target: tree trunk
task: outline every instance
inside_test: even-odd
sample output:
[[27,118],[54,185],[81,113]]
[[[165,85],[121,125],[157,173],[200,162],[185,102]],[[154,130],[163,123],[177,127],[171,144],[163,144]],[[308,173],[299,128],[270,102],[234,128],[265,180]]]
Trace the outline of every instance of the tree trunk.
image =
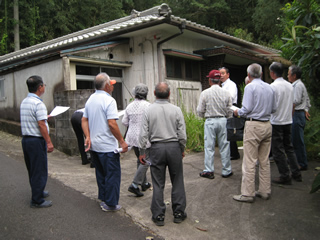
[[19,5],[18,0],[14,0],[14,39],[15,51],[21,50],[20,49],[20,43],[19,26]]

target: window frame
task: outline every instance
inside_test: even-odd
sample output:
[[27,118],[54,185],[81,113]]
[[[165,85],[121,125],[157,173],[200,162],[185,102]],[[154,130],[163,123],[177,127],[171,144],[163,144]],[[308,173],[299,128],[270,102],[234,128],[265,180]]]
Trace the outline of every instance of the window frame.
[[2,76],[0,76],[0,101],[5,101],[7,99],[5,95],[4,84],[5,82],[5,78]]
[[[179,80],[195,81],[199,81],[201,79],[200,72],[200,62],[196,60],[188,59],[190,58],[185,58],[169,55],[165,55],[166,76],[167,78]],[[190,71],[192,71],[192,77],[187,77],[187,69],[191,68],[186,68],[186,63],[190,62],[192,66],[194,66],[194,64],[198,65],[196,66],[197,70],[195,72],[193,67]],[[168,60],[170,60],[171,64],[173,64],[172,70],[173,68],[173,75],[168,75]],[[177,69],[178,68],[182,69],[181,70],[180,74],[176,74],[175,69]],[[175,65],[179,64],[180,66],[178,67]]]

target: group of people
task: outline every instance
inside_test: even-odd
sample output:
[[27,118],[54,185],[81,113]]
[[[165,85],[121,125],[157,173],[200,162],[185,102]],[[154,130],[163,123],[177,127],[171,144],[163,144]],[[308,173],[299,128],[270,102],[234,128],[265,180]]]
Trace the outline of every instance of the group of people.
[[[311,117],[308,113],[310,103],[306,89],[301,81],[301,69],[295,65],[289,68],[288,78],[291,84],[282,78],[283,70],[282,64],[276,62],[270,65],[270,75],[274,81],[271,85],[261,80],[262,68],[259,64],[251,64],[247,69],[248,75],[241,108],[232,108],[237,102],[237,86],[229,79],[230,71],[226,68],[211,71],[208,76],[210,88],[201,92],[197,109],[198,116],[206,118],[204,130],[205,146],[204,170],[200,173],[201,177],[214,179],[214,157],[216,138],[220,150],[222,165],[222,177],[226,178],[232,176],[231,159],[235,160],[240,158],[236,142],[232,143],[227,141],[226,118],[239,116],[247,119],[244,131],[241,195],[232,196],[235,200],[243,202],[253,202],[256,196],[269,200],[271,189],[269,153],[272,144],[272,152],[280,174],[279,178],[272,180],[276,183],[291,184],[291,179],[302,182],[301,171],[307,169],[307,163],[303,135],[305,119]],[[120,145],[122,152],[127,152],[129,147],[132,147],[137,158],[137,169],[128,190],[140,198],[151,185],[146,178],[146,172],[150,166],[153,189],[151,208],[153,222],[159,226],[164,226],[166,207],[164,200],[164,189],[167,166],[169,171],[172,188],[171,193],[174,222],[179,224],[186,219],[186,196],[183,175],[183,160],[187,140],[185,122],[181,109],[169,102],[170,89],[167,83],[161,82],[155,86],[154,93],[156,100],[152,105],[147,101],[148,87],[144,84],[138,84],[134,89],[135,99],[127,106],[121,123],[128,127],[125,140],[121,134],[117,124],[118,114],[116,101],[111,95],[116,81],[111,79],[106,73],[99,73],[94,79],[95,92],[89,97],[84,108],[74,114],[81,119],[81,139],[85,134],[85,141],[78,146],[84,148],[84,153],[90,150],[91,160],[94,164],[98,189],[98,197],[101,201],[100,206],[103,211],[117,211],[122,208],[119,204],[121,173],[119,152],[115,151]],[[45,189],[48,174],[47,167],[47,152],[53,151],[53,146],[49,136],[49,130],[47,122],[47,110],[40,97],[44,93],[45,85],[40,76],[31,76],[27,81],[29,93],[21,105],[22,144],[32,192],[31,207],[43,208],[52,206],[52,202],[43,199],[50,195]],[[255,172],[257,161],[259,166],[259,189],[255,192]],[[87,163],[86,156],[81,155],[83,164]]]
[[[216,139],[220,151],[222,166],[221,176],[225,178],[232,176],[231,161],[239,158],[236,142],[227,142],[227,131],[226,126],[227,118],[234,116],[246,118],[243,141],[243,154],[241,194],[233,196],[234,200],[251,203],[258,197],[269,199],[271,192],[271,181],[269,154],[272,146],[273,158],[277,165],[280,177],[272,179],[273,183],[292,185],[292,179],[302,182],[301,171],[307,170],[307,163],[306,152],[303,137],[305,122],[310,116],[308,112],[311,104],[305,87],[300,78],[302,73],[300,68],[294,65],[289,68],[288,78],[291,83],[282,78],[284,71],[283,65],[277,61],[270,65],[269,70],[273,83],[269,84],[262,80],[262,67],[258,64],[251,64],[247,69],[248,75],[245,80],[246,85],[241,108],[232,108],[232,104],[236,106],[237,92],[236,84],[229,79],[229,70],[223,67],[218,70],[212,70],[208,76],[210,87],[201,93],[197,110],[199,116],[205,118],[204,134],[205,144],[205,157],[204,162],[205,168],[199,175],[205,178],[214,179],[214,158]],[[259,165],[259,189],[255,192],[255,173],[256,165]]]
[[[300,151],[305,153],[305,147],[303,137],[303,131],[305,124],[305,117],[309,118],[310,101],[305,87],[301,81],[301,69],[294,65],[289,67],[288,78],[291,83],[282,78],[284,70],[283,65],[278,62],[273,62],[269,68],[270,77],[274,80],[270,85],[261,80],[262,72],[262,67],[258,64],[252,64],[247,68],[249,83],[245,88],[242,105],[241,109],[234,111],[234,115],[247,118],[243,142],[243,152],[244,150],[242,169],[242,175],[241,194],[232,197],[236,201],[253,203],[256,196],[265,200],[270,199],[271,191],[271,183],[292,185],[292,179],[301,182],[302,180],[301,171],[307,169],[307,163],[306,154],[301,157]],[[280,176],[271,180],[269,154],[272,145],[272,154],[277,166]],[[259,186],[257,191],[255,191],[255,171],[257,161],[259,164]],[[304,124],[297,123],[296,116],[296,112],[303,112]],[[296,84],[301,84],[298,89]],[[300,141],[297,145],[297,137]],[[301,134],[292,134],[292,132]]]

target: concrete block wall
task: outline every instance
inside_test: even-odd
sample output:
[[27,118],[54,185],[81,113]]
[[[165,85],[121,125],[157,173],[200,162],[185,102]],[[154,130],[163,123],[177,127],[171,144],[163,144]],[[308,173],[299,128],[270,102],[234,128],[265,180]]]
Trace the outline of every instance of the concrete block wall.
[[55,117],[55,148],[67,154],[71,155],[75,155],[79,154],[76,136],[73,130],[70,119],[72,115],[77,109],[84,108],[86,102],[89,97],[95,90],[91,89],[84,89],[80,90],[73,90],[57,92],[54,95],[54,106],[69,106],[70,108],[68,111]]

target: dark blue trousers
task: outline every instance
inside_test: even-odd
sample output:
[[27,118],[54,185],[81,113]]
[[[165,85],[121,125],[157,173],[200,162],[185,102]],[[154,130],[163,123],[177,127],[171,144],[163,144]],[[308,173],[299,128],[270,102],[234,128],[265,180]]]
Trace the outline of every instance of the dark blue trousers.
[[42,204],[44,201],[43,196],[43,192],[47,183],[48,173],[47,149],[47,145],[44,138],[40,137],[24,136],[22,139],[22,145],[24,156],[25,162],[28,172],[29,178],[29,182],[31,187],[32,193],[32,203],[37,204]]
[[98,198],[102,201],[104,201],[107,205],[112,206],[118,205],[120,192],[121,172],[120,161],[120,157],[119,153],[110,152],[104,153],[97,152],[91,151],[93,161],[95,165],[97,185],[98,185]]
[[298,162],[301,167],[307,167],[308,165],[306,149],[304,141],[304,130],[306,122],[305,113],[304,111],[295,111],[293,116],[292,131],[292,141],[294,149],[297,159]]

